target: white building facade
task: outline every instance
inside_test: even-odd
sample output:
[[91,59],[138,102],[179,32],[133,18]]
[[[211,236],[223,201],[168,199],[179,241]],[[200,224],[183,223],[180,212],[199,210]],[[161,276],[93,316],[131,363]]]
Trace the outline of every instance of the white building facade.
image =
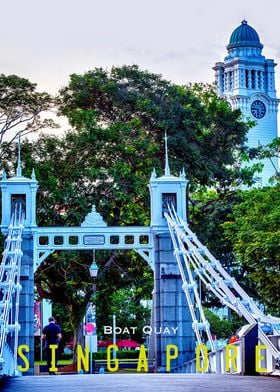
[[[223,62],[217,62],[214,67],[217,90],[219,96],[226,98],[231,105],[233,109],[239,109],[243,112],[244,120],[250,119],[255,121],[256,125],[247,133],[247,145],[252,148],[267,144],[277,137],[277,113],[279,101],[276,96],[275,81],[275,74],[274,70],[276,63],[271,59],[267,59],[262,54],[263,46],[256,31],[244,20],[240,24],[231,34],[230,41],[227,47],[228,53]],[[261,161],[264,165],[262,172],[258,174],[258,183],[263,186],[268,184],[271,177],[275,174],[275,170],[279,170],[279,165],[276,157],[273,161],[266,159]]]

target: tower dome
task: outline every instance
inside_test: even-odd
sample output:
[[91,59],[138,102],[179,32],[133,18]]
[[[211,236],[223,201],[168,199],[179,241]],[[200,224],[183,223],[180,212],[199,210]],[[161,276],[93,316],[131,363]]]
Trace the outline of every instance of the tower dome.
[[256,31],[250,26],[248,24],[246,20],[241,21],[241,25],[236,28],[231,35],[230,39],[229,44],[227,47],[228,50],[231,49],[239,47],[256,47],[261,49],[264,47],[263,46],[260,41],[259,37]]

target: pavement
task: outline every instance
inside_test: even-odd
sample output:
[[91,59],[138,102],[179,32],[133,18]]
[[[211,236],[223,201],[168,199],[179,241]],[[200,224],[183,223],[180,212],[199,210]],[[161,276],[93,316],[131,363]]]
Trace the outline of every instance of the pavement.
[[200,374],[110,374],[78,375],[35,376],[26,376],[8,379],[0,387],[1,392],[6,392],[10,391],[15,392],[58,392],[118,392],[122,391],[145,392],[227,392],[280,392],[280,377],[258,376],[222,375]]

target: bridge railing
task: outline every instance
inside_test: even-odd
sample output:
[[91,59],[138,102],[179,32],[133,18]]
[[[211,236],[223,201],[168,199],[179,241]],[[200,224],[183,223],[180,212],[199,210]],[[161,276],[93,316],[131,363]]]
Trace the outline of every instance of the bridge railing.
[[[209,365],[206,367],[205,364],[205,357],[195,358],[177,367],[172,369],[172,373],[204,373],[227,374],[242,374],[243,364],[244,345],[243,340],[241,340],[233,344],[235,348],[235,355],[231,354],[229,349],[225,346],[218,349],[214,351],[209,352],[207,360]],[[235,358],[231,360],[230,357],[231,355]],[[203,371],[202,372],[203,367],[207,368]]]
[[[275,372],[278,366],[278,372],[280,376],[279,364],[280,366],[279,359],[278,360],[278,364],[276,364],[277,358],[276,360],[274,356],[270,350],[266,348],[266,349],[261,350],[260,354],[263,358],[260,362],[260,367],[267,370],[263,373],[265,373],[269,374]],[[271,335],[267,336],[269,340],[278,351],[280,352],[280,334],[276,335]],[[259,345],[266,347],[266,346],[261,340],[261,338],[258,339]]]
[[[229,349],[225,346],[214,351],[209,353],[209,372],[217,374],[238,374],[242,373],[243,361],[244,347],[244,343],[242,338],[241,340],[231,345],[235,347],[236,352],[231,353]],[[236,359],[231,359],[231,356],[236,356]]]
[[[245,342],[243,338],[232,345],[236,347],[236,355],[235,363],[234,367],[229,357],[229,352],[226,346],[220,348],[214,351],[208,353],[209,366],[203,373],[228,374],[245,374]],[[270,374],[275,372],[275,359],[270,350],[263,348],[260,352],[261,358],[258,365],[262,370],[260,373],[265,374]],[[177,373],[202,373],[199,369],[204,368],[204,358],[201,357],[197,360],[196,358],[183,364],[182,365],[172,369],[172,372]],[[280,334],[278,335],[273,335],[267,337],[275,347],[280,351]],[[258,342],[259,345],[266,347],[259,337]],[[228,362],[229,366],[226,366]]]

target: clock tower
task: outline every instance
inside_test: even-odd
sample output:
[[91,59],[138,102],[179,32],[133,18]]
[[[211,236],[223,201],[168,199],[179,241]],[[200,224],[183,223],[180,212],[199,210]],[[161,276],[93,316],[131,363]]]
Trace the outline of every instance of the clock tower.
[[[247,134],[247,145],[252,148],[267,144],[277,137],[277,114],[278,100],[276,96],[274,69],[276,65],[272,59],[267,59],[262,54],[263,46],[256,31],[244,20],[240,24],[232,33],[227,47],[228,53],[223,62],[216,63],[214,68],[218,95],[226,98],[231,105],[233,109],[239,109],[243,112],[244,120],[254,120],[256,124]],[[257,174],[257,178],[259,185],[267,185],[270,177],[275,176],[275,170],[279,170],[279,165],[276,157],[273,162],[268,159],[260,161],[264,166],[262,172]]]

